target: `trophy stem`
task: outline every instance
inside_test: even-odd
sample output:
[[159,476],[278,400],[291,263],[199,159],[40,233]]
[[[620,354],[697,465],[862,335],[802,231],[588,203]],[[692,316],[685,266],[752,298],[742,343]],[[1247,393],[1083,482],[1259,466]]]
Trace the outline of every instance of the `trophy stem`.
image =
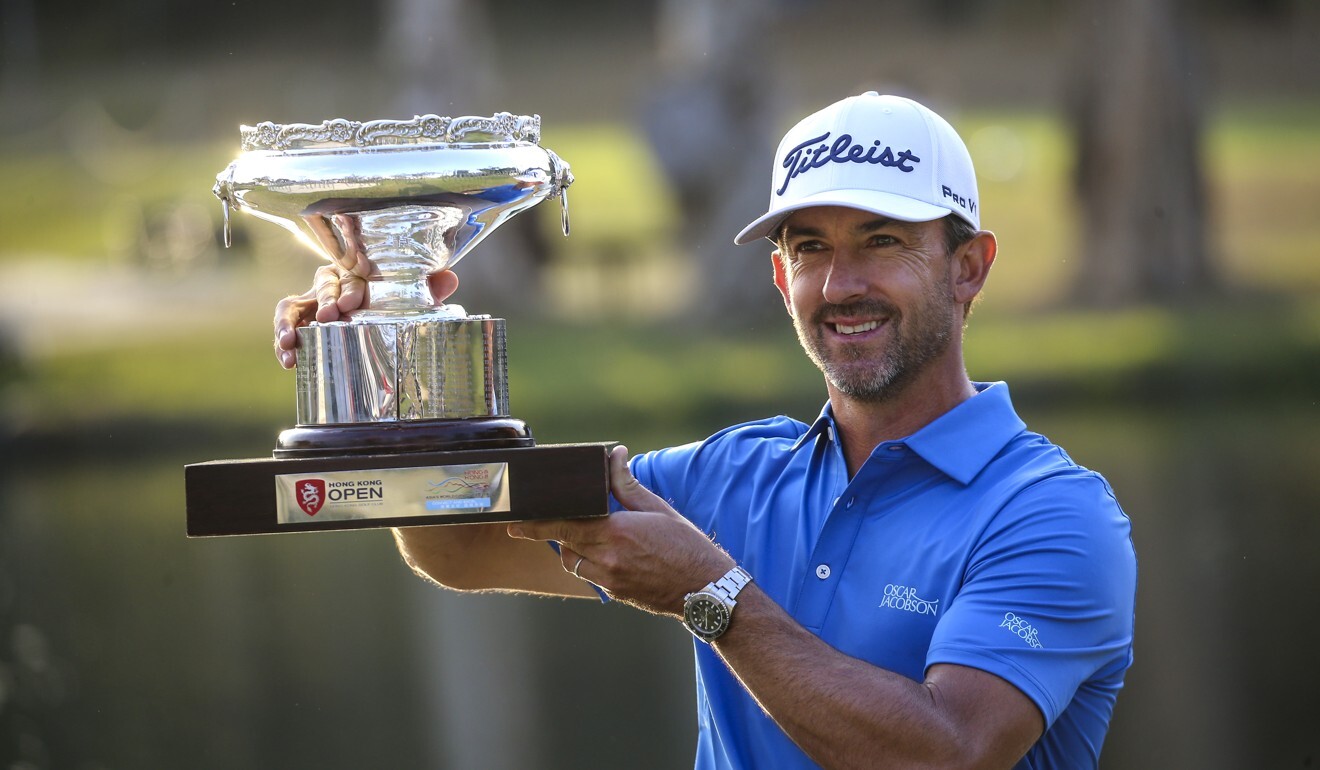
[[401,205],[389,209],[364,212],[355,215],[364,256],[375,266],[375,274],[368,283],[368,313],[372,315],[424,315],[435,308],[427,277],[432,270],[453,264],[453,250],[447,245],[445,236],[463,219],[456,209],[419,205]]
[[406,315],[422,313],[433,310],[436,306],[430,290],[427,273],[417,269],[390,271],[382,266],[380,277],[368,281],[366,310],[360,315]]

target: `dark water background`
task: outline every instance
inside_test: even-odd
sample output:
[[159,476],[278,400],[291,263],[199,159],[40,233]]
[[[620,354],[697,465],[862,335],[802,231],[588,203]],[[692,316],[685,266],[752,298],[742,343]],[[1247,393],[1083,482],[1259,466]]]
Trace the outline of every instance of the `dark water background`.
[[[194,540],[184,538],[182,466],[187,461],[260,454],[269,438],[244,439],[227,454],[205,435],[194,446],[148,449],[93,429],[76,449],[10,447],[0,473],[0,757],[6,768],[458,767],[690,767],[695,736],[690,641],[679,625],[622,607],[575,601],[447,594],[410,576],[385,531]],[[1100,411],[1018,404],[1032,428],[1051,436],[1079,461],[1108,475],[1133,523],[1140,568],[1136,661],[1122,693],[1103,760],[1111,768],[1301,768],[1320,762],[1320,669],[1314,662],[1320,636],[1315,589],[1319,584],[1320,406],[1293,398],[1280,402],[1111,407]],[[657,444],[695,437],[697,429],[670,425],[650,438]]]

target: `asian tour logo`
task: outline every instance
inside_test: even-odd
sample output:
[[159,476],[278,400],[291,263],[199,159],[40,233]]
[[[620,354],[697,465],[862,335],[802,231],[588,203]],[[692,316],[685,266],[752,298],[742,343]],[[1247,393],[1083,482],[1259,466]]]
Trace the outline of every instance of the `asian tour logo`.
[[1037,629],[1024,619],[1011,612],[1006,612],[999,627],[1006,628],[1024,641],[1033,648],[1039,649],[1044,646],[1039,642]]
[[300,508],[309,516],[315,516],[323,506],[327,498],[325,481],[321,479],[302,479],[295,485],[295,499]]
[[474,466],[466,469],[459,475],[449,476],[438,482],[428,482],[430,489],[425,502],[425,507],[429,510],[482,510],[490,507],[492,503],[490,495],[492,484],[492,473],[489,467]]

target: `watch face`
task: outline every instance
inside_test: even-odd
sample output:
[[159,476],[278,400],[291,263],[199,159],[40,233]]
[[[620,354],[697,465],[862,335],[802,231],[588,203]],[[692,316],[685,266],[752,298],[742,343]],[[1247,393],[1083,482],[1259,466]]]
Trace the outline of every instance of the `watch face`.
[[686,623],[693,632],[702,637],[718,636],[727,627],[729,620],[729,610],[725,605],[709,595],[699,594],[694,596],[686,603],[684,613]]

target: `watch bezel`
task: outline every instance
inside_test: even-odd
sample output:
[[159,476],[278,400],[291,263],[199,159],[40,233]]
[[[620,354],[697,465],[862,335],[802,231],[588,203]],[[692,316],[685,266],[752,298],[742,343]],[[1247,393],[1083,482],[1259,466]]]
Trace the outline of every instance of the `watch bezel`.
[[[730,607],[718,596],[708,591],[703,590],[690,594],[685,598],[684,609],[684,623],[692,634],[705,641],[711,641],[719,637],[729,627],[731,616]],[[697,622],[695,611],[700,602],[707,602],[716,608],[715,612],[718,617],[718,627],[708,630]]]

